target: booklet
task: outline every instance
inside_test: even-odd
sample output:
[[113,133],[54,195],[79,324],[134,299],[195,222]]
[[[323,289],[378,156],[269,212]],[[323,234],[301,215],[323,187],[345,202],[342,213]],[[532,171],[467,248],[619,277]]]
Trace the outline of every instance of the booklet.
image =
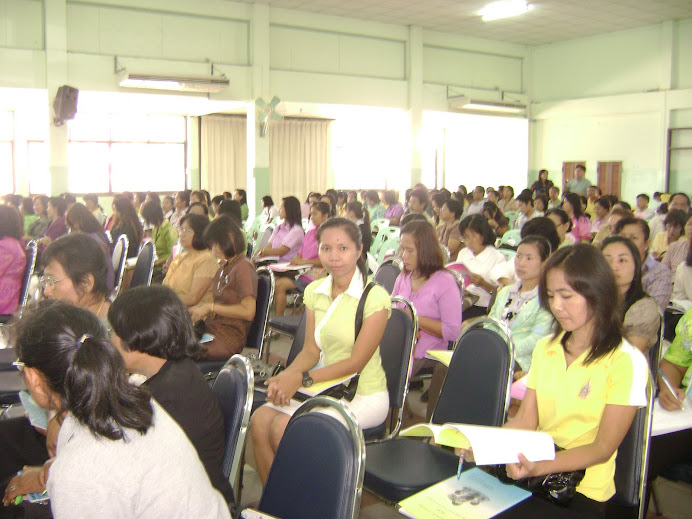
[[506,464],[519,462],[517,454],[521,453],[530,461],[554,460],[555,456],[555,446],[552,438],[548,433],[497,427],[472,425],[452,423],[437,425],[428,423],[415,425],[400,432],[399,436],[434,437],[436,443],[446,446],[465,449],[472,448],[476,465]]
[[298,272],[311,270],[312,265],[292,265],[287,262],[283,263],[276,263],[269,265],[270,269],[277,272],[281,272],[298,271]]
[[672,411],[665,410],[660,404],[658,398],[656,398],[653,408],[652,436],[657,436],[670,433],[692,428],[692,402],[690,399],[690,392],[688,388],[687,396],[684,401],[684,409]]
[[485,519],[490,518],[513,506],[531,496],[530,492],[515,486],[502,483],[494,477],[476,467],[462,473],[458,480],[456,475],[449,478],[403,500],[399,504],[401,514],[414,519]]
[[426,358],[432,359],[441,362],[444,366],[449,367],[454,351],[452,350],[428,350],[426,353]]
[[[313,397],[318,395],[326,390],[343,383],[349,380],[355,376],[355,373],[347,376],[314,384],[308,388],[304,387],[301,387],[296,391],[307,397]],[[265,385],[258,385],[255,389],[262,392],[266,392],[267,388]]]

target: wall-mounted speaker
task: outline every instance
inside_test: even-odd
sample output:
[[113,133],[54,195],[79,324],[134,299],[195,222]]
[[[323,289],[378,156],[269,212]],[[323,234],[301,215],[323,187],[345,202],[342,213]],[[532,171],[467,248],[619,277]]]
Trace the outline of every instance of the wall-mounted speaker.
[[53,105],[54,113],[54,124],[57,126],[62,126],[66,121],[74,118],[77,111],[78,89],[67,85],[59,86]]

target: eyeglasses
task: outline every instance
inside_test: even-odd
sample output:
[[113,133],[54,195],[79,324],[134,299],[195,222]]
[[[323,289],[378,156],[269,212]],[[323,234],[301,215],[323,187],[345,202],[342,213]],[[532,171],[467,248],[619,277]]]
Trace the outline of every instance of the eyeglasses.
[[39,282],[44,291],[47,286],[51,286],[50,287],[52,291],[54,289],[56,284],[64,280],[68,279],[68,277],[63,278],[56,280],[49,276],[42,276],[39,278]]
[[13,366],[17,368],[19,372],[23,372],[26,364],[18,359],[12,363],[12,367]]
[[191,229],[182,227],[179,231],[179,234],[184,234],[193,233],[195,232]]

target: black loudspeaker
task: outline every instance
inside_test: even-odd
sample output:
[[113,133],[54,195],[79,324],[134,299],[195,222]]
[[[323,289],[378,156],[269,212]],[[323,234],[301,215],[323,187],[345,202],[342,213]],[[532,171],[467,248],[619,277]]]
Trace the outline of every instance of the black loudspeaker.
[[70,120],[74,118],[77,111],[78,89],[63,84],[58,90],[53,104],[54,114],[54,122],[56,126],[62,126],[66,120]]

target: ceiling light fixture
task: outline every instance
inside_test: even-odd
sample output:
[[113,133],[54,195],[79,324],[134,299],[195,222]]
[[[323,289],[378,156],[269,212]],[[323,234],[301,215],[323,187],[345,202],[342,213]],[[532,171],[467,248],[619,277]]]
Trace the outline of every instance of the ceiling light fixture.
[[487,5],[477,13],[482,16],[482,20],[486,22],[511,17],[523,14],[534,7],[531,5],[527,4],[526,0],[500,0]]

